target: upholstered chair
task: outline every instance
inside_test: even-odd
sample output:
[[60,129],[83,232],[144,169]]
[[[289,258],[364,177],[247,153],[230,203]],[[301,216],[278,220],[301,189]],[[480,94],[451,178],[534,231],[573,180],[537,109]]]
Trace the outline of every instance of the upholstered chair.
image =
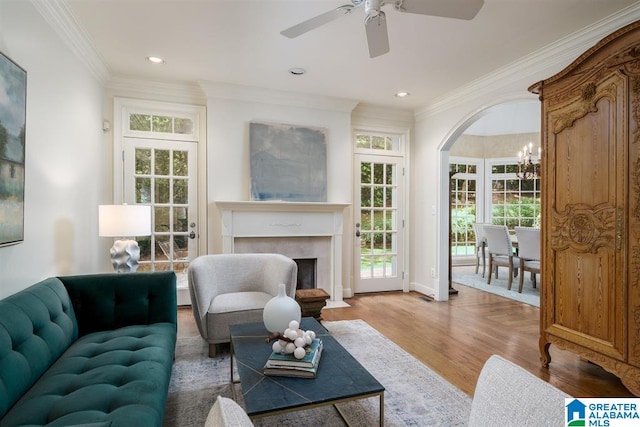
[[514,255],[514,250],[507,226],[502,225],[485,225],[484,229],[489,255],[489,269],[487,279],[487,284],[491,284],[491,277],[495,270],[495,277],[498,278],[498,266],[508,267],[509,271],[508,284],[507,288],[510,290],[512,285],[515,267],[519,262],[519,258]]
[[486,251],[485,253],[486,241],[484,231],[484,223],[474,223],[475,242],[476,260],[476,264],[475,273],[477,274],[479,271],[480,259],[482,262],[482,277],[484,277],[486,272]]
[[285,283],[287,295],[294,298],[297,280],[297,266],[294,260],[279,254],[221,254],[217,255],[204,255],[196,258],[190,263],[188,273],[188,282],[194,318],[201,336],[209,343],[209,357],[216,355],[216,344],[230,342],[229,325],[244,323],[261,322],[264,305],[273,297],[277,295],[279,284]]
[[531,279],[533,288],[536,288],[536,274],[539,274],[541,270],[540,263],[541,254],[540,235],[540,228],[520,227],[515,227],[515,230],[518,241],[519,259],[519,267],[521,271],[521,274],[519,278],[519,291],[521,294],[523,287],[524,275],[524,271],[529,271],[531,274]]

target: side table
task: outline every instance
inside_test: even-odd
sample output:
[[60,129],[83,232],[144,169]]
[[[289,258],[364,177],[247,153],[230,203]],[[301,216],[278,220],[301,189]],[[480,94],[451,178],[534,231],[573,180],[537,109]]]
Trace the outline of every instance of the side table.
[[295,299],[301,307],[302,317],[313,317],[318,321],[322,321],[321,310],[326,304],[326,300],[330,297],[328,293],[320,288],[316,288],[312,289],[298,289],[295,294]]

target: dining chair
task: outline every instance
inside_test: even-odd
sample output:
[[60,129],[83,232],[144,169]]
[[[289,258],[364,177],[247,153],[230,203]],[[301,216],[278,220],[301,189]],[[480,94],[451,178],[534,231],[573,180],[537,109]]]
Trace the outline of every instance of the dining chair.
[[484,232],[484,228],[483,228],[485,224],[481,223],[474,223],[475,242],[476,256],[476,264],[475,273],[478,274],[479,270],[480,260],[482,260],[482,277],[486,276],[485,275],[486,269],[486,254],[485,250],[486,244]]
[[492,274],[495,269],[495,277],[498,278],[498,266],[508,267],[509,271],[508,284],[507,289],[510,290],[512,285],[515,270],[514,265],[519,264],[519,258],[514,255],[514,250],[507,226],[503,225],[490,225],[488,224],[483,227],[487,244],[487,248],[489,253],[489,269],[487,279],[487,284],[491,284],[491,280]]
[[522,227],[515,227],[515,230],[518,241],[519,261],[519,267],[522,272],[519,278],[519,288],[518,292],[522,293],[524,277],[524,271],[529,271],[531,274],[531,279],[533,288],[536,288],[536,274],[540,274],[540,260],[541,256],[540,243],[540,228]]

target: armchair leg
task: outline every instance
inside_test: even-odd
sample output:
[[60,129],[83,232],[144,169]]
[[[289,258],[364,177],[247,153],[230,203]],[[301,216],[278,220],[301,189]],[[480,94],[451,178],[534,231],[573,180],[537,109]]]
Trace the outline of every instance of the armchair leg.
[[215,357],[217,352],[216,345],[217,344],[209,344],[209,352],[208,356],[211,358]]

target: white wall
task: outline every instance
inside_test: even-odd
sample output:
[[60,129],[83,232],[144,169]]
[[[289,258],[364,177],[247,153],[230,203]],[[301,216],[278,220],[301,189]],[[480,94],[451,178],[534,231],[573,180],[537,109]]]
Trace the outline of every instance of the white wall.
[[0,50],[27,71],[26,177],[25,198],[25,239],[23,243],[0,248],[0,299],[49,276],[102,271],[110,268],[108,252],[100,253],[96,249],[102,246],[97,235],[97,205],[109,200],[110,176],[105,159],[112,154],[103,144],[102,125],[103,90],[101,85],[56,34],[29,2],[0,2]]
[[[261,90],[253,88],[243,88],[202,82],[201,86],[207,95],[207,151],[209,238],[208,247],[210,253],[222,253],[222,248],[220,212],[215,205],[215,201],[246,201],[250,199],[249,140],[249,121],[258,121],[327,128],[327,202],[352,204],[353,157],[351,143],[351,111],[357,103],[347,100],[337,100]],[[346,208],[345,213],[345,235],[343,253],[352,254],[349,227],[352,209]],[[351,278],[352,259],[344,259],[342,278]],[[348,288],[349,284],[345,282],[344,287]]]

